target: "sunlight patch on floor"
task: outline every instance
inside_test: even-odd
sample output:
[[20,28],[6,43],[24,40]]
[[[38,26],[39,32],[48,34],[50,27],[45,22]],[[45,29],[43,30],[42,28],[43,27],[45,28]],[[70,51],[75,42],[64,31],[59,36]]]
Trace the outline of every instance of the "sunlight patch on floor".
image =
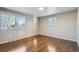
[[26,46],[21,46],[17,48],[9,51],[7,52],[26,52],[27,51]]
[[38,39],[34,38],[34,43],[33,41],[35,47],[36,45],[37,47],[37,40]]
[[50,45],[48,47],[48,52],[56,52],[56,51],[55,47],[54,47]]

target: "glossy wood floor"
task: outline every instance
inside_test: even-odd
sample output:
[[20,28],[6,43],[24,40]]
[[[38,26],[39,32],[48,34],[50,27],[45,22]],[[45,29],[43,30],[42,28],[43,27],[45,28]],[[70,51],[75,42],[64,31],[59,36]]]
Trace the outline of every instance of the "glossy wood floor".
[[0,44],[0,51],[3,52],[1,51],[6,52],[77,52],[78,50],[78,46],[76,42],[65,40],[51,37],[41,35],[37,35],[32,37],[31,37],[19,40],[16,41],[3,44]]

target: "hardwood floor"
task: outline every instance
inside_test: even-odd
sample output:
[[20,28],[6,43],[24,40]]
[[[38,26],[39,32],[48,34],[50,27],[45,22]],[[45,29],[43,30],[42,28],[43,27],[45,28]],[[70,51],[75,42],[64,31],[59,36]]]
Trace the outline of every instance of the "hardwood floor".
[[32,37],[26,38],[12,42],[4,43],[5,44],[0,44],[0,51],[3,52],[75,52],[79,51],[78,48],[78,46],[76,42],[65,40],[51,37],[41,35],[37,35]]

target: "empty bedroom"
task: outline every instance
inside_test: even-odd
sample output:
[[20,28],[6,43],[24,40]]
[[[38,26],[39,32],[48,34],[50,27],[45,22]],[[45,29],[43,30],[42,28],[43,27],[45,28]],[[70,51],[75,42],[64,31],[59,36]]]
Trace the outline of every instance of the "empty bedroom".
[[75,7],[0,7],[0,52],[79,52],[79,8]]

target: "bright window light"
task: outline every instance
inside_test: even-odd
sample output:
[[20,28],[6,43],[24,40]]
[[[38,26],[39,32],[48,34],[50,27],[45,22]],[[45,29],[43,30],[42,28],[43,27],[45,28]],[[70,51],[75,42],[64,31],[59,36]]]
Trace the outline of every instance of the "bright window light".
[[37,9],[41,10],[45,10],[44,9],[43,7],[41,7]]

